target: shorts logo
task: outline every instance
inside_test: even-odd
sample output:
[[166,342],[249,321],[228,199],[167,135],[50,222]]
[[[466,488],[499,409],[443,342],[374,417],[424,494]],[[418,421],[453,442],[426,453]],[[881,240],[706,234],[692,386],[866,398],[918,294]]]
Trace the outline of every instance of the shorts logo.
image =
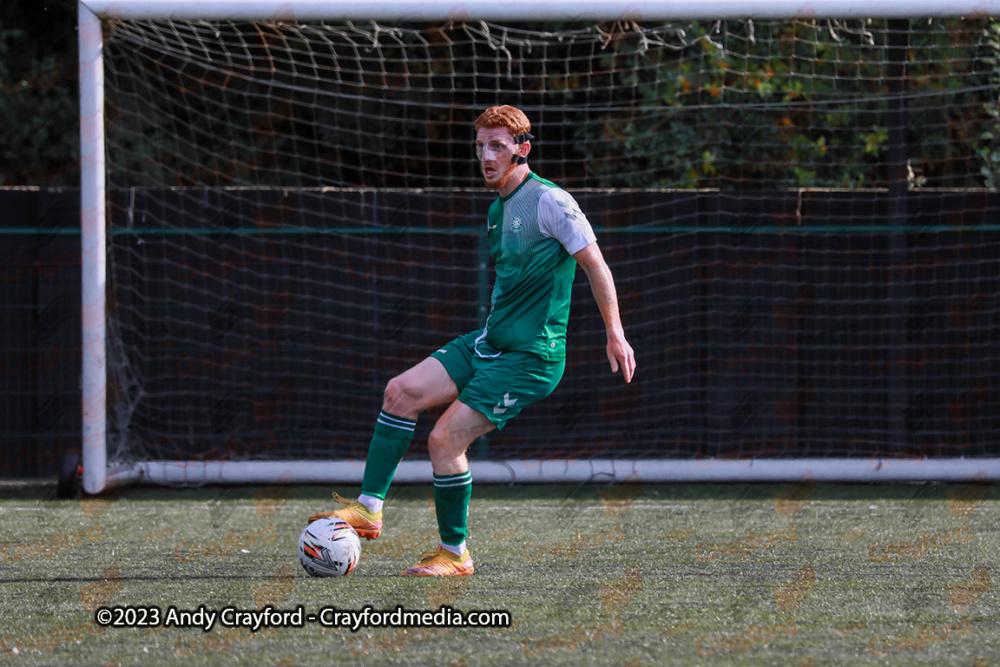
[[522,226],[522,220],[520,216],[515,216],[511,222],[511,230],[516,232],[520,230]]
[[493,409],[494,415],[502,415],[519,400],[516,398],[511,399],[509,392],[504,395],[502,403],[500,401]]

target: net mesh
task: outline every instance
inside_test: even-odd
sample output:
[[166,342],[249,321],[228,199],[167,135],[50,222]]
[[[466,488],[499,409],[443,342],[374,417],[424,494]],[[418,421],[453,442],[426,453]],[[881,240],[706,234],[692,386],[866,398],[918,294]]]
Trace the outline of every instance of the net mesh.
[[[112,460],[364,458],[386,380],[484,320],[493,280],[483,230],[492,194],[480,187],[471,121],[490,104],[515,104],[533,122],[532,170],[573,192],[593,224],[616,279],[626,332],[637,353],[638,375],[629,386],[609,374],[602,323],[582,273],[574,291],[566,375],[554,395],[470,448],[471,458],[850,456],[975,456],[990,453],[998,431],[998,242],[996,178],[1000,164],[996,23],[986,20],[724,22],[515,26],[472,22],[420,25],[117,21],[105,25],[106,117],[109,196],[110,433]],[[434,412],[420,421],[412,453],[422,455]]]

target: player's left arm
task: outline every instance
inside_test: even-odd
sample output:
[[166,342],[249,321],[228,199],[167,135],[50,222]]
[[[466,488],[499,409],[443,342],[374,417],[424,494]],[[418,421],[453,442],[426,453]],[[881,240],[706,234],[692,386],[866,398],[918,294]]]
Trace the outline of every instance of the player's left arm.
[[621,321],[615,284],[612,274],[596,242],[592,242],[573,256],[588,278],[596,302],[600,310],[607,332],[607,354],[613,374],[621,368],[625,382],[631,382],[636,365],[633,350],[626,339]]

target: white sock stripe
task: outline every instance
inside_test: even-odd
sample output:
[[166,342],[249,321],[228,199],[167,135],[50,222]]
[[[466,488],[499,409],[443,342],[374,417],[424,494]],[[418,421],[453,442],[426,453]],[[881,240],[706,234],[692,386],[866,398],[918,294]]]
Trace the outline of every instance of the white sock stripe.
[[455,487],[459,486],[470,485],[472,482],[471,472],[455,477],[443,477],[433,476],[433,480],[434,486],[441,488]]
[[398,417],[397,417],[383,411],[379,413],[379,418],[396,423],[403,426],[407,426],[414,427],[417,421]]
[[466,472],[453,475],[444,475],[432,474],[433,479],[436,481],[445,481],[454,479],[471,478],[471,470],[466,471]]
[[379,424],[400,430],[403,430],[412,433],[416,430],[412,427],[409,428],[390,423],[379,419],[378,422]]
[[384,419],[381,414],[377,420],[377,423],[390,427],[397,429],[406,431],[411,433],[415,431],[415,423],[404,424],[396,423]]
[[471,485],[472,481],[471,479],[452,483],[441,483],[435,482],[434,485],[437,488],[454,488],[458,487]]

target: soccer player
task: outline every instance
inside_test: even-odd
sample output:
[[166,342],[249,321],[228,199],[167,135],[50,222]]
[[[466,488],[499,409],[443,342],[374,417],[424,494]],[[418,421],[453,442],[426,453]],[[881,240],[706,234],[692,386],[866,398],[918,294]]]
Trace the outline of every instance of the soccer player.
[[607,332],[607,355],[612,373],[621,369],[625,382],[631,382],[635,367],[634,353],[623,332],[613,278],[597,244],[593,229],[571,195],[531,172],[527,163],[532,138],[529,120],[521,110],[507,105],[491,107],[475,120],[476,151],[485,185],[500,195],[489,208],[486,232],[496,269],[491,309],[484,328],[458,337],[388,383],[367,456],[360,496],[353,502],[333,494],[344,509],[314,514],[309,521],[334,515],[348,521],[362,538],[376,539],[382,531],[382,505],[397,466],[409,447],[418,414],[431,407],[448,404],[429,436],[428,447],[433,470],[434,495],[440,538],[439,546],[402,573],[406,576],[471,575],[475,567],[466,545],[468,512],[472,480],[465,451],[476,438],[502,426],[527,406],[548,396],[561,380],[565,365],[567,324],[574,276],[578,263],[587,275]]

